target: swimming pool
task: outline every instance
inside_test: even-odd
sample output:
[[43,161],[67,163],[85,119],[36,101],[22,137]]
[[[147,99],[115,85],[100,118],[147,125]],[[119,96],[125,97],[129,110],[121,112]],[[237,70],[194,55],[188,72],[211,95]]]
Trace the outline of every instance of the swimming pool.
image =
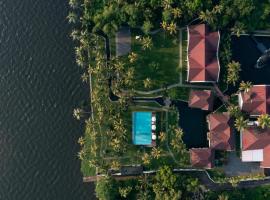
[[151,145],[152,141],[152,112],[133,112],[132,115],[132,123],[133,121],[132,130],[133,144],[138,145]]

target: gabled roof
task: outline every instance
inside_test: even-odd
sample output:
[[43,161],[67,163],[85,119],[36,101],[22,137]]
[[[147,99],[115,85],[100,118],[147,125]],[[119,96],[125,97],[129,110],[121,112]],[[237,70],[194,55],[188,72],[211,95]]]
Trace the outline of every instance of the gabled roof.
[[190,82],[217,82],[219,78],[219,74],[220,68],[218,58],[218,53],[219,43],[220,37],[219,32],[210,32],[209,27],[203,23],[199,25],[189,26],[188,29],[188,75],[187,80]]
[[242,153],[245,152],[253,152],[250,150],[263,150],[263,160],[261,163],[261,167],[266,168],[270,168],[270,129],[263,130],[250,127],[242,131]]
[[270,85],[254,85],[249,92],[240,92],[239,95],[239,105],[242,110],[251,114],[252,115],[270,114]]
[[191,165],[194,167],[204,168],[208,168],[209,169],[214,167],[214,151],[212,149],[208,148],[194,148],[189,150],[190,152],[190,157]]
[[235,149],[235,140],[234,138],[231,119],[228,113],[213,113],[208,116],[209,130],[209,138],[210,148],[217,150],[225,150],[229,151]]
[[203,110],[211,111],[213,108],[213,104],[214,96],[211,90],[193,90],[190,92],[189,99],[189,107],[195,108],[199,108]]

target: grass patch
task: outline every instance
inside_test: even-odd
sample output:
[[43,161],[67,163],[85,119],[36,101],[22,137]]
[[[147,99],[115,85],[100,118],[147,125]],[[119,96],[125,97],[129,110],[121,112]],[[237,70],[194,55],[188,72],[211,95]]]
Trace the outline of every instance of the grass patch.
[[141,41],[135,39],[135,35],[144,35],[139,31],[135,29],[132,33],[132,51],[138,55],[138,58],[135,64],[135,75],[136,79],[135,88],[138,89],[145,90],[143,82],[148,77],[151,81],[151,87],[148,89],[154,89],[167,86],[166,85],[177,83],[179,80],[179,44],[178,33],[175,35],[169,35],[165,32],[161,31],[151,36],[152,37],[153,45],[151,49],[145,50],[142,49]]

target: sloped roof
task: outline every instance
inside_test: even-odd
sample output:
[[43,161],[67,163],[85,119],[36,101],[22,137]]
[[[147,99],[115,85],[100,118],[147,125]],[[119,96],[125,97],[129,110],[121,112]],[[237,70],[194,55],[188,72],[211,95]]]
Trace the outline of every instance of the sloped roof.
[[208,116],[209,128],[209,138],[210,146],[212,149],[219,150],[226,150],[230,151],[235,149],[235,141],[232,128],[232,122],[228,113],[213,113]]
[[208,168],[209,169],[214,167],[214,151],[209,148],[192,148],[194,149],[190,149],[190,157],[191,165],[194,167],[204,168]]
[[211,111],[213,108],[213,104],[214,96],[211,90],[193,90],[190,92],[189,99],[189,107],[195,108],[199,108],[203,110]]
[[251,114],[252,115],[270,114],[270,85],[254,85],[249,92],[241,92],[239,93],[242,104],[240,102],[240,106],[242,110]]
[[250,127],[242,131],[242,151],[255,150],[263,149],[263,160],[261,163],[261,167],[266,168],[270,168],[270,129],[263,130]]
[[210,32],[209,27],[203,23],[199,25],[189,26],[188,29],[188,76],[187,80],[190,82],[218,82],[220,68],[218,58],[218,53],[219,43],[220,37],[219,32]]

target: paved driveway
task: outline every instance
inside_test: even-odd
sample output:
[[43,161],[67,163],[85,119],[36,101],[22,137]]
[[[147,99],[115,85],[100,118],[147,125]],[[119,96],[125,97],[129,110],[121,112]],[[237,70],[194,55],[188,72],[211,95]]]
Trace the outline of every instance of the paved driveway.
[[263,171],[260,167],[260,163],[258,162],[242,162],[240,158],[236,155],[236,152],[229,152],[228,155],[228,163],[221,168],[223,168],[226,175],[229,176],[245,175],[249,174],[254,173],[254,174],[263,173]]

